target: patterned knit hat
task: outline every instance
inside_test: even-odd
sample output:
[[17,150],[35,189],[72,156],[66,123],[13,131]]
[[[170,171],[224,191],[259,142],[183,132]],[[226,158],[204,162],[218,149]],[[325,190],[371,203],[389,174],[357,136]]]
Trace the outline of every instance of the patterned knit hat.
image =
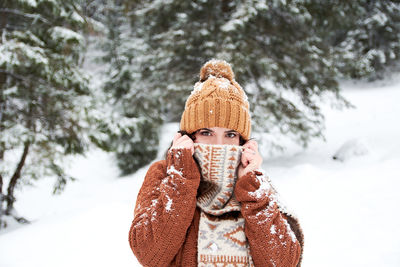
[[246,140],[250,139],[251,125],[249,110],[249,104],[245,93],[239,84],[235,81],[233,72],[230,64],[225,61],[213,59],[203,65],[200,72],[200,81],[195,84],[194,89],[186,102],[185,107],[180,124],[180,130],[192,133],[199,129],[204,128],[219,127],[231,129],[237,131]]

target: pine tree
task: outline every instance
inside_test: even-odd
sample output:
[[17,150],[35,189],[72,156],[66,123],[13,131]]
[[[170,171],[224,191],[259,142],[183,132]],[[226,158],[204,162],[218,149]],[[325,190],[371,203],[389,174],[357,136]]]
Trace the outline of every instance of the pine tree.
[[108,131],[108,146],[117,151],[118,162],[123,174],[127,174],[146,164],[156,155],[159,127],[162,122],[179,121],[187,97],[198,78],[197,74],[203,63],[212,58],[223,58],[232,64],[238,81],[248,93],[255,131],[273,146],[279,147],[282,139],[289,138],[306,146],[313,137],[323,137],[324,118],[320,110],[320,100],[326,96],[339,107],[351,107],[350,103],[341,96],[337,80],[339,77],[368,78],[380,77],[380,73],[398,60],[399,42],[398,4],[394,1],[326,1],[316,0],[296,1],[288,0],[256,1],[252,0],[242,1],[227,0],[218,2],[209,0],[193,1],[172,0],[168,1],[86,0],[91,3],[98,2],[87,9],[105,26],[107,37],[103,47],[105,54],[103,61],[108,67],[104,89],[110,109],[125,124],[125,130]]
[[157,154],[159,129],[163,120],[159,107],[160,104],[157,92],[147,84],[142,84],[140,73],[140,69],[144,55],[143,51],[146,46],[141,36],[141,29],[137,28],[135,22],[129,19],[128,11],[134,9],[134,2],[121,0],[119,1],[108,1],[104,7],[104,12],[99,20],[105,25],[106,31],[106,38],[102,45],[102,49],[106,52],[102,59],[108,66],[105,74],[107,78],[103,87],[105,95],[107,95],[108,103],[114,113],[126,122],[124,130],[108,134],[109,138],[106,142],[111,151],[115,151],[119,168],[122,175],[130,174],[154,159]]
[[338,104],[349,106],[348,102],[340,95],[337,80],[337,72],[332,63],[333,51],[316,33],[312,27],[313,17],[303,2],[278,0],[270,1],[183,1],[153,1],[133,13],[134,20],[142,24],[145,34],[144,39],[148,47],[145,52],[146,60],[141,63],[141,79],[144,88],[152,88],[157,91],[163,88],[167,89],[163,94],[160,109],[167,115],[166,120],[177,121],[183,109],[184,102],[197,78],[197,74],[202,64],[212,58],[224,59],[232,64],[238,81],[248,93],[255,129],[258,133],[262,133],[278,147],[278,137],[289,137],[306,145],[312,137],[323,137],[323,119],[318,102],[321,96],[328,94],[333,96]]
[[353,21],[352,27],[347,33],[346,39],[339,44],[338,48],[342,51],[343,58],[347,65],[343,72],[348,73],[351,78],[361,78],[365,77],[372,80],[382,78],[388,68],[392,68],[400,57],[400,2],[390,0],[378,1],[366,0],[360,2],[358,19]]
[[0,185],[4,186],[8,180],[8,191],[0,187],[0,227],[5,225],[1,215],[12,216],[20,222],[27,222],[22,217],[18,216],[14,208],[16,187],[47,175],[58,177],[53,192],[58,193],[62,191],[67,182],[73,178],[66,174],[62,166],[63,155],[83,153],[86,149],[94,131],[92,124],[94,118],[90,117],[93,101],[88,85],[88,79],[83,73],[80,67],[84,42],[81,31],[85,26],[85,19],[81,14],[76,1],[48,0],[4,0],[0,6],[0,111]]
[[387,70],[394,68],[399,59],[400,53],[400,3],[391,0],[377,1],[366,0],[360,1],[325,1],[311,0],[307,2],[307,7],[313,15],[314,19],[313,27],[317,28],[317,35],[323,39],[327,46],[332,47],[334,58],[332,62],[337,68],[341,76],[355,79],[366,78],[370,80],[378,79],[382,78]]

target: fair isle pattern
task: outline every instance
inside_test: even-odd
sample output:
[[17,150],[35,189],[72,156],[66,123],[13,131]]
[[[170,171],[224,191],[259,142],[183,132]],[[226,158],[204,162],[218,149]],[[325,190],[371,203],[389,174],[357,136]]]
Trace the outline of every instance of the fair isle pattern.
[[202,178],[197,199],[197,205],[201,210],[199,225],[198,246],[198,266],[207,267],[233,266],[237,267],[254,266],[249,251],[249,245],[244,230],[245,221],[243,217],[231,217],[222,219],[221,215],[234,211],[240,211],[240,204],[236,199],[233,193],[237,177],[237,168],[240,162],[242,147],[231,145],[217,145],[195,144],[195,148],[194,155],[200,167]]
[[200,166],[202,177],[202,184],[200,188],[200,194],[197,200],[197,204],[205,213],[216,215],[220,215],[232,211],[240,211],[240,205],[233,194],[235,184],[237,175],[237,168],[240,162],[242,147],[233,145],[217,145],[199,144],[195,144],[194,156],[199,164]]
[[199,226],[198,247],[198,266],[205,267],[233,266],[242,267],[254,266],[249,251],[249,246],[245,235],[244,228],[245,221],[243,217],[235,219],[221,219],[217,216],[209,215],[201,211]]

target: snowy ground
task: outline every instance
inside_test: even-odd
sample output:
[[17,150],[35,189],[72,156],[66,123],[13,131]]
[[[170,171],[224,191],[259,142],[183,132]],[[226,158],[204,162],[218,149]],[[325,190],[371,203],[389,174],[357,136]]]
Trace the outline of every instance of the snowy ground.
[[[305,233],[304,267],[370,266],[400,266],[400,216],[398,206],[400,202],[400,119],[400,81],[365,85],[343,84],[344,96],[355,105],[356,109],[341,111],[325,108],[327,142],[315,141],[305,151],[293,145],[283,154],[270,158],[265,158],[263,166],[290,208],[298,215]],[[109,155],[93,150],[86,158],[78,157],[72,161],[70,171],[79,181],[69,184],[61,196],[51,196],[52,179],[41,180],[33,187],[18,193],[17,210],[33,222],[28,226],[14,226],[0,233],[0,267],[107,266],[140,266],[131,252],[128,242],[128,232],[133,215],[133,208],[146,168],[129,177],[117,178],[118,172]],[[332,157],[342,144],[351,139],[360,140],[361,151],[369,151],[365,156],[351,157],[345,162],[332,161]],[[169,125],[165,128],[159,158],[169,144],[177,125]]]

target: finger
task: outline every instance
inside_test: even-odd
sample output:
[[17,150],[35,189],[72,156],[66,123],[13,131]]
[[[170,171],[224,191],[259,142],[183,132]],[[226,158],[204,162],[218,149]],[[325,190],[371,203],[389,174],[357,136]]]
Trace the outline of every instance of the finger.
[[257,146],[253,143],[250,142],[246,143],[243,147],[243,152],[247,152],[251,154],[255,154],[259,152],[258,151]]
[[242,154],[241,159],[241,163],[243,166],[244,167],[245,167],[249,164],[248,155],[246,154]]
[[248,153],[250,154],[246,154],[246,157],[247,161],[252,162],[255,158],[256,155],[252,153]]
[[246,169],[242,166],[244,165],[239,165],[238,170],[238,176],[239,178],[243,176],[244,169]]
[[244,149],[246,149],[250,148],[250,146],[249,142],[250,141],[246,142],[243,146]]
[[254,148],[258,148],[258,142],[255,140],[249,140],[248,143],[252,145]]
[[189,138],[190,137],[185,136],[181,138],[177,141],[178,145],[178,146],[188,148],[192,148],[194,144],[193,142],[194,141]]
[[244,149],[243,153],[247,155],[256,155],[257,153],[258,152],[250,148],[245,148],[247,149]]
[[257,150],[258,149],[258,145],[257,141],[253,140],[250,140],[246,142],[244,146]]
[[186,143],[187,141],[189,144],[193,144],[193,141],[189,136],[185,135],[181,137],[181,141]]
[[256,141],[252,140],[250,140],[248,144],[248,146],[251,150],[256,151],[258,151],[258,145]]
[[180,136],[176,141],[176,146],[180,146],[182,143],[183,142],[188,139],[188,136],[187,135],[183,135],[183,137],[181,134],[181,138]]
[[173,139],[173,144],[176,144],[176,141],[183,135],[180,133],[175,133],[175,135]]
[[184,140],[179,144],[184,147],[189,148],[193,146],[193,144],[192,140]]

